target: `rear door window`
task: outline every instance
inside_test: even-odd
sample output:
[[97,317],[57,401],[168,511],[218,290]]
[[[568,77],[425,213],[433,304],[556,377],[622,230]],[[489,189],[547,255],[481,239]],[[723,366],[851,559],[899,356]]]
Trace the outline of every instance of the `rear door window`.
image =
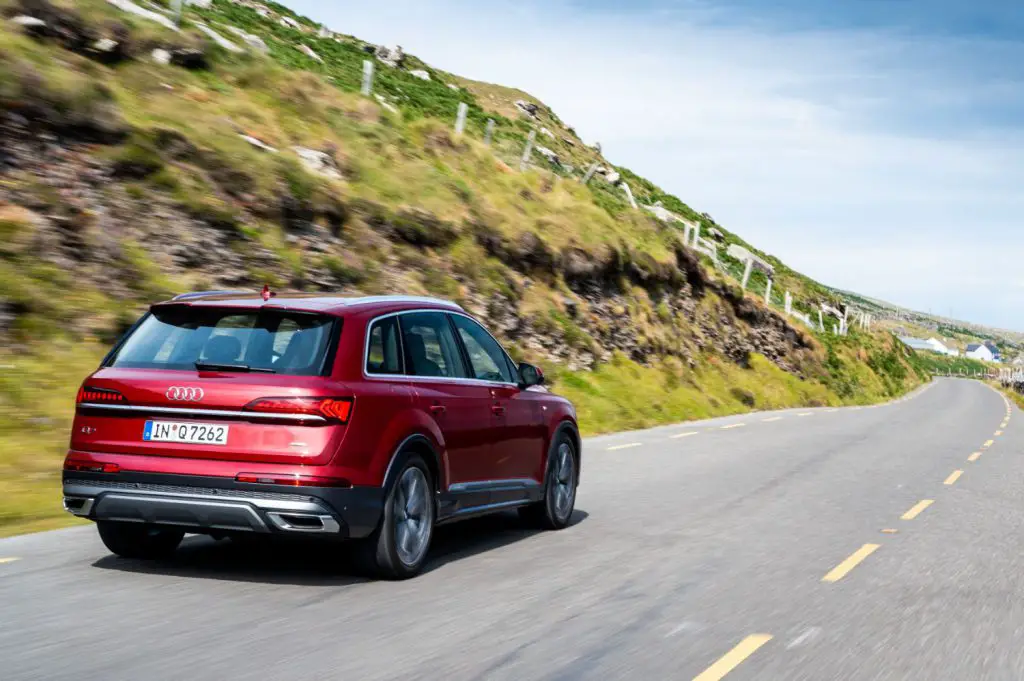
[[375,322],[371,325],[368,342],[366,364],[366,373],[373,375],[389,375],[402,374],[404,370],[402,359],[400,336],[400,331],[397,317],[392,316]]
[[273,310],[245,310],[179,306],[156,307],[142,322],[108,361],[107,366],[125,368],[195,370],[195,363],[236,366],[289,375],[322,375],[328,367],[328,354],[336,328],[340,328],[340,320],[330,316]]
[[405,356],[406,373],[413,376],[448,378],[464,378],[468,377],[458,346],[450,325],[445,315],[439,312],[407,313],[400,316],[400,323]]

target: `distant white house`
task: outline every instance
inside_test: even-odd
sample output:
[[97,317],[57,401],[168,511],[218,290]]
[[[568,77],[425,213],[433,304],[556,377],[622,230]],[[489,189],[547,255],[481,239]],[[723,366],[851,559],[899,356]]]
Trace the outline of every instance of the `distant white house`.
[[949,348],[936,338],[932,338],[925,340],[913,337],[901,337],[900,340],[907,346],[917,351],[928,352],[951,356],[959,356],[959,350]]
[[904,345],[917,351],[930,352],[935,352],[934,347],[927,341],[912,337],[901,337],[900,340]]
[[966,355],[967,357],[973,359],[988,362],[994,361],[994,355],[990,349],[986,345],[980,344],[971,344],[967,346]]
[[950,355],[952,351],[940,341],[933,337],[927,340],[926,343],[931,346],[934,352],[945,355]]

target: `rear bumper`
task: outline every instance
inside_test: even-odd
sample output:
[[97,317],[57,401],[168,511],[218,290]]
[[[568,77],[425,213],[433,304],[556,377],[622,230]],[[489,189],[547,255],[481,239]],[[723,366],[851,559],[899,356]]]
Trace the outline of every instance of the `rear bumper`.
[[366,537],[375,529],[383,512],[384,494],[380,488],[363,487],[341,488],[316,488],[247,484],[224,478],[138,473],[102,474],[98,473],[66,472],[63,481],[65,510],[75,515],[93,520],[111,520],[174,527],[197,533],[245,533],[303,535],[345,539]]

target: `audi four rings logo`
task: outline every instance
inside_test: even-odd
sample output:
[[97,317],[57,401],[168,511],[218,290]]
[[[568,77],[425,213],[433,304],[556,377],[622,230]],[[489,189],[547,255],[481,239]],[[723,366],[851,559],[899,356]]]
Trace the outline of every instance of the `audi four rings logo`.
[[203,389],[195,387],[179,387],[175,386],[169,388],[166,393],[166,397],[170,400],[175,401],[182,401],[197,402],[202,400],[204,396]]

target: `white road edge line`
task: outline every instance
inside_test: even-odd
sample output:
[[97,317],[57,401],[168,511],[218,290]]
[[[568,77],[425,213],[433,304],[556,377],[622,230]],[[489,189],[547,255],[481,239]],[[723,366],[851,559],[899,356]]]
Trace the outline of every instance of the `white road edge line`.
[[639,447],[643,445],[643,443],[637,442],[607,447],[607,451],[613,451],[626,449],[631,448]]

